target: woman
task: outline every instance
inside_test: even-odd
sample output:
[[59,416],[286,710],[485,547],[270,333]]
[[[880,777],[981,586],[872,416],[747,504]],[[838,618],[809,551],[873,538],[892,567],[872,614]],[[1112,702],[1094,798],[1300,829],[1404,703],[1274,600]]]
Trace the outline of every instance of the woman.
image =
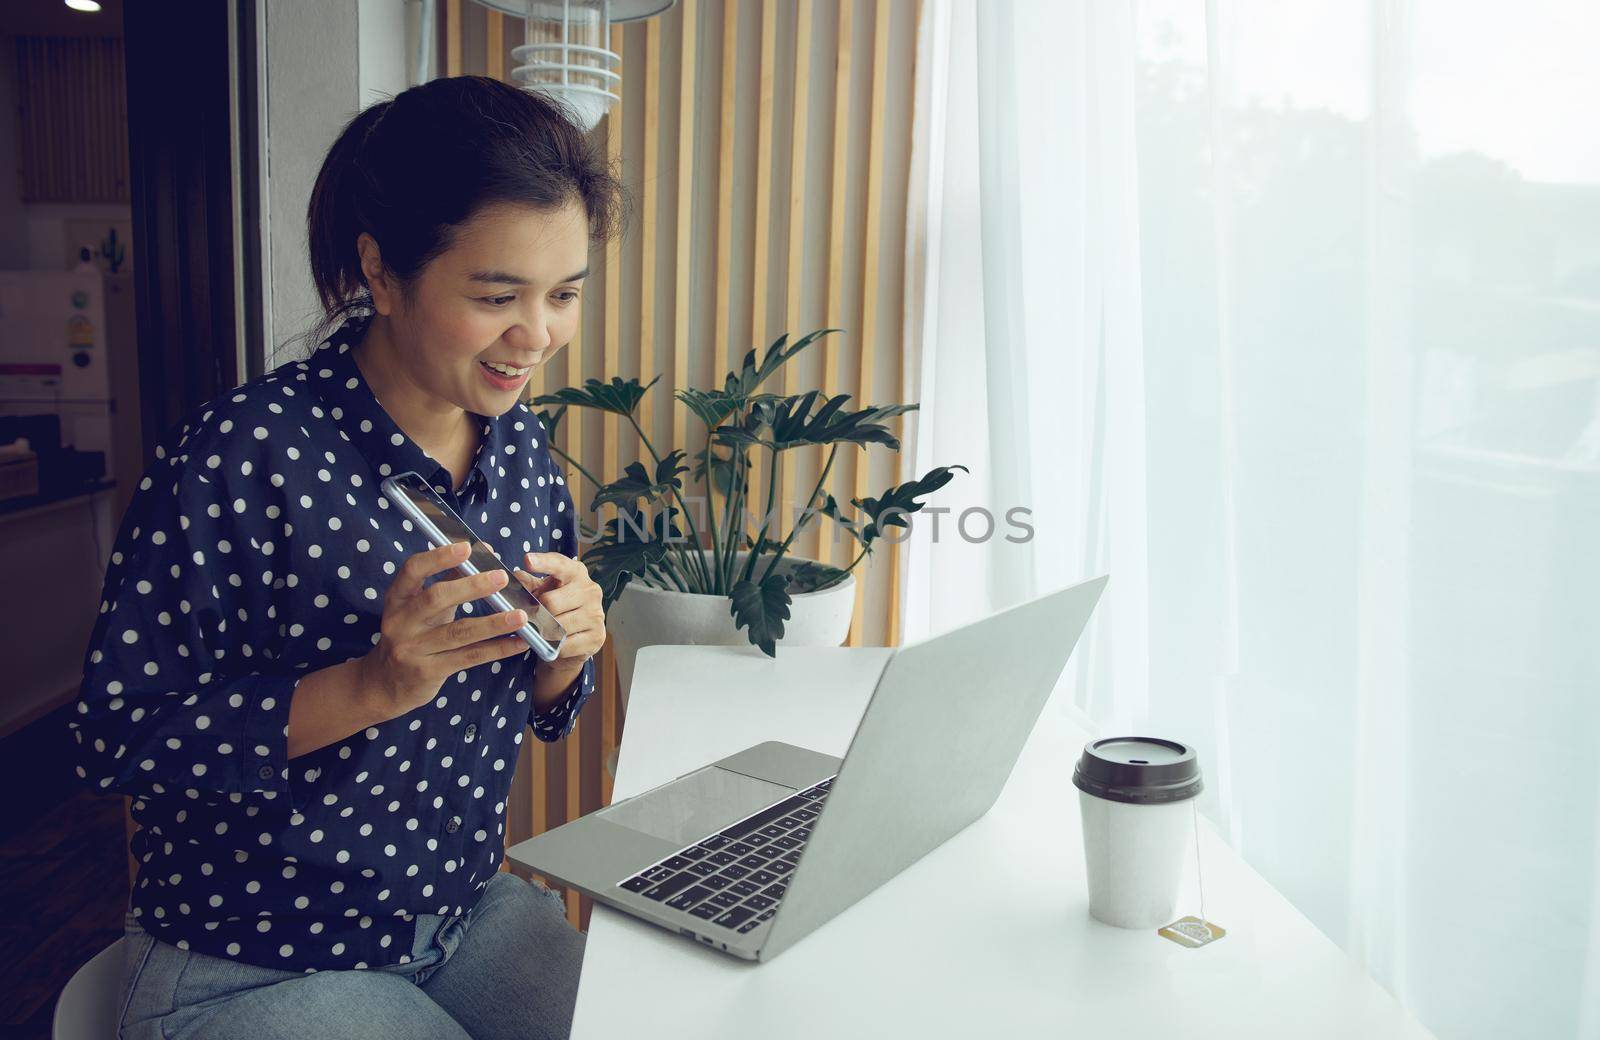
[[[600,592],[577,560],[574,506],[536,418],[519,399],[529,373],[572,338],[591,243],[610,235],[621,192],[602,159],[551,103],[490,79],[435,80],[361,112],[344,130],[325,159],[308,208],[311,272],[333,331],[307,361],[284,365],[199,409],[158,451],[119,532],[73,725],[86,781],[133,796],[139,871],[126,924],[128,956],[120,1035],[131,1038],[386,1037],[559,1037],[567,1035],[583,947],[554,894],[501,871],[504,810],[525,726],[546,742],[565,736],[594,686],[591,661],[605,636]],[[455,576],[465,547],[432,549],[379,491],[384,476],[420,472],[543,600],[569,633],[556,662],[542,663],[514,633],[524,618],[490,611],[485,599],[505,575]]]

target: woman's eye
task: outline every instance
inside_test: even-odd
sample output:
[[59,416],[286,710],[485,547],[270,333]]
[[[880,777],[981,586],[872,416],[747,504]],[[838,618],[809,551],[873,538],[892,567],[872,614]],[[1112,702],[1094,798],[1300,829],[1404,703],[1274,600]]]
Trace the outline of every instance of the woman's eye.
[[575,290],[565,290],[558,293],[556,298],[565,303],[570,303],[578,299],[579,293]]
[[483,298],[485,303],[486,302],[493,306],[502,307],[507,305],[516,299],[514,295],[503,295],[487,298]]

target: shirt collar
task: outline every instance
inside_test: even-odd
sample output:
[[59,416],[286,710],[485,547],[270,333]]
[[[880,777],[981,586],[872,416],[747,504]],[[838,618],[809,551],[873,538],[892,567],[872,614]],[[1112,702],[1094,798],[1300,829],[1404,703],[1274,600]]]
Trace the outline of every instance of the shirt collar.
[[[322,343],[307,362],[310,379],[340,427],[342,436],[353,443],[381,477],[413,470],[425,477],[442,495],[453,491],[451,474],[397,426],[371,390],[354,359],[353,349],[362,341],[370,321],[369,313],[351,316]],[[487,488],[504,445],[503,417],[489,417],[468,413],[480,426],[482,435],[472,468],[459,491],[464,496],[478,484],[480,491]]]

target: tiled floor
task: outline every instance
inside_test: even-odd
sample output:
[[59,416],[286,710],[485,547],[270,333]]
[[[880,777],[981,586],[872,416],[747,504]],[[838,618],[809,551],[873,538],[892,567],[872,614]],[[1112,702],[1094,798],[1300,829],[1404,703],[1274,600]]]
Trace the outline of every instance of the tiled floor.
[[28,1040],[48,1038],[56,996],[77,967],[120,936],[128,882],[121,797],[97,797],[78,788],[67,764],[64,715],[57,713],[0,742],[0,981],[0,1037]]

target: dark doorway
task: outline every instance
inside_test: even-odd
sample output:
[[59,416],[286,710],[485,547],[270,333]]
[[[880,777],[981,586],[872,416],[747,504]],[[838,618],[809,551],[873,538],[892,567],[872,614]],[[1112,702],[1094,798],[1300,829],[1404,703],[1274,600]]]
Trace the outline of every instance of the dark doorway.
[[[261,346],[258,177],[255,0],[102,0],[101,12],[72,13],[58,0],[0,1],[0,44],[10,65],[0,81],[17,84],[19,108],[34,103],[14,135],[23,142],[18,204],[78,205],[92,197],[126,205],[122,237],[127,243],[122,299],[132,296],[137,316],[129,319],[126,388],[116,397],[116,410],[138,416],[117,441],[129,465],[114,468],[120,505],[98,524],[97,541],[122,521],[121,507],[167,433],[197,407],[260,372]],[[130,879],[123,797],[92,794],[74,775],[67,719],[77,690],[64,689],[68,672],[81,682],[82,644],[30,648],[59,664],[45,699],[0,736],[0,886],[0,949],[9,977],[0,995],[0,1036],[48,1038],[57,996],[75,971],[121,935]],[[53,617],[93,615],[104,571],[100,568],[48,601],[29,601],[34,612]],[[126,99],[125,120],[104,102],[92,119],[73,118],[72,97],[50,88],[57,83]],[[40,247],[7,241],[3,258],[16,267],[63,268]],[[21,524],[64,527],[72,509],[41,519],[18,509],[3,517],[16,545]],[[96,560],[85,545],[76,557]],[[64,140],[64,127],[84,140]],[[125,176],[104,173],[114,164]]]

